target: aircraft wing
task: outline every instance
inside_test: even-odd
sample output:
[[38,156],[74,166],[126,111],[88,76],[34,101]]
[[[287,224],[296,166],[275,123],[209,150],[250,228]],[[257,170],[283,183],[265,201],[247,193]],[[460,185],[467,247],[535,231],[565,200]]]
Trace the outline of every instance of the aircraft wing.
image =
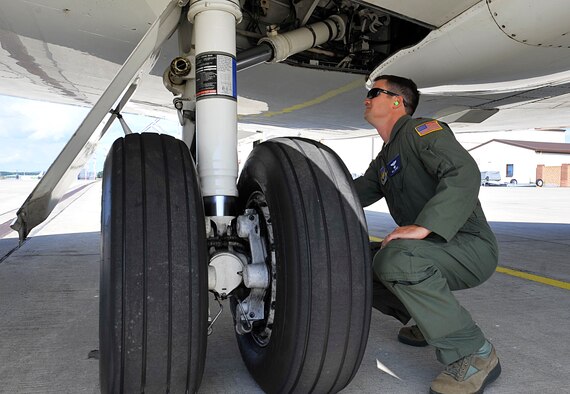
[[[427,3],[421,0],[304,0],[288,2],[273,0],[242,0],[239,5],[243,17],[236,27],[239,138],[255,138],[258,130],[270,130],[273,135],[301,134],[315,138],[343,138],[375,134],[362,117],[365,88],[379,74],[394,74],[413,78],[423,94],[416,115],[437,118],[448,122],[456,132],[538,127],[568,127],[569,123],[567,112],[570,77],[570,35],[567,28],[570,11],[565,0],[538,2],[531,0],[445,0]],[[0,94],[96,108],[102,95],[109,104],[97,108],[98,115],[88,121],[91,134],[110,108],[116,108],[129,84],[125,76],[124,85],[110,96],[104,93],[146,34],[159,46],[144,51],[152,61],[150,72],[131,76],[141,78],[129,103],[119,105],[121,111],[159,117],[177,117],[173,102],[174,95],[162,86],[172,58],[191,50],[179,44],[175,33],[163,44],[158,44],[151,27],[165,9],[187,4],[188,0],[114,0],[61,2],[16,0],[0,3]],[[31,195],[28,202],[42,201],[42,206],[52,207],[61,193],[53,193],[58,182],[71,177],[63,170],[54,176],[50,170],[38,186],[38,196]],[[74,169],[75,158],[84,157],[94,148],[89,136],[76,133],[68,145],[67,160],[51,167]],[[301,32],[313,42],[305,48],[279,55],[274,39]],[[264,64],[240,70],[240,55],[264,46],[274,48]],[[315,31],[325,25],[336,34],[317,44]],[[189,26],[184,13],[179,10],[181,26]],[[190,34],[186,27],[178,30],[178,35]],[[48,216],[49,208],[38,217]]]
[[[289,57],[280,64],[264,64],[238,73],[239,119],[242,123],[282,128],[321,131],[328,139],[333,129],[344,138],[356,130],[369,129],[362,116],[365,79],[384,73],[403,75],[415,79],[423,95],[417,115],[432,116],[451,113],[454,109],[498,109],[491,117],[472,123],[480,127],[499,129],[510,128],[509,123],[520,117],[497,116],[503,111],[514,114],[513,107],[525,110],[525,104],[537,109],[537,102],[547,98],[549,104],[540,106],[542,116],[531,116],[537,126],[545,126],[562,111],[550,111],[565,105],[570,67],[570,38],[566,26],[570,11],[563,0],[541,3],[530,0],[492,2],[472,0],[436,2],[383,0],[365,1],[331,1],[326,4],[305,0],[287,5],[271,0],[262,2],[248,1],[242,4],[244,19],[237,28],[238,52],[250,48],[272,28],[280,33],[339,12],[346,19],[346,33],[344,38]],[[0,60],[0,94],[85,106],[92,106],[156,17],[169,1],[76,1],[71,5],[58,7],[48,0],[29,2],[19,0],[0,4],[0,30],[2,45]],[[164,47],[151,74],[142,78],[142,83],[124,111],[159,117],[175,117],[172,104],[173,95],[162,86],[162,75],[169,62],[179,53],[175,34]]]

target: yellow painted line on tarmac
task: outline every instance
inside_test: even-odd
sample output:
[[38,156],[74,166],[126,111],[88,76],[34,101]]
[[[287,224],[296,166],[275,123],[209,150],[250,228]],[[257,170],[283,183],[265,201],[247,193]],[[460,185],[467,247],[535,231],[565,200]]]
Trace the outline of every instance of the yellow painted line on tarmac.
[[503,267],[497,267],[495,271],[502,273],[520,278],[525,279],[563,289],[570,290],[570,283],[540,276]]
[[360,78],[350,83],[345,85],[327,92],[322,95],[315,98],[283,109],[279,111],[272,111],[261,114],[258,116],[265,117],[272,117],[278,115],[284,114],[299,110],[322,103],[323,102],[341,94],[350,91],[359,87],[364,88],[365,82],[362,78]]
[[373,236],[369,236],[369,240],[375,242],[382,242],[383,240],[383,238],[381,238]]

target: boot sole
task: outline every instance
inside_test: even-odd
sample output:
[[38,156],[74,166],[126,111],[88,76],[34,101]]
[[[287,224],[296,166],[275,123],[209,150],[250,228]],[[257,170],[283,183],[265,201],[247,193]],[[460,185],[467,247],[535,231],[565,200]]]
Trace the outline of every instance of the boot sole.
[[421,341],[413,340],[406,337],[403,337],[398,335],[398,341],[402,343],[410,346],[419,347],[423,347],[428,346],[427,340],[426,342],[425,340]]
[[[501,373],[502,369],[501,368],[500,362],[498,361],[497,365],[492,369],[484,381],[481,387],[478,391],[473,393],[474,394],[482,394],[487,385],[488,385],[493,382],[498,378]],[[445,394],[434,391],[430,388],[430,394]]]

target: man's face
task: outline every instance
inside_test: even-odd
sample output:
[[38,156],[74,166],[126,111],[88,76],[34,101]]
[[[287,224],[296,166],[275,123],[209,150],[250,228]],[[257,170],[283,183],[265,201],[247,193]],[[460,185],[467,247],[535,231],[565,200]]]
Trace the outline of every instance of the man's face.
[[[385,93],[380,93],[379,95],[371,99],[367,98],[363,101],[365,106],[364,117],[370,124],[376,127],[377,123],[387,117],[392,109],[396,97],[390,95]],[[388,91],[392,90],[388,86],[387,81],[383,80],[379,80],[374,83],[373,88],[380,88]]]

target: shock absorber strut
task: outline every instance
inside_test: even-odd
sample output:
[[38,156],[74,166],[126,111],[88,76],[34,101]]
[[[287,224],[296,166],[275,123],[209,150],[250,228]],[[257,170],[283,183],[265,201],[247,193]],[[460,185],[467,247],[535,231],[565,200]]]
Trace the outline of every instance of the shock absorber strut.
[[239,5],[235,0],[197,0],[191,2],[187,17],[194,25],[196,64],[196,122],[197,144],[197,162],[206,212],[206,216],[219,217],[236,216],[235,203],[237,196],[236,180],[238,171],[237,154],[237,99],[236,76],[236,38],[235,27],[242,17]]

